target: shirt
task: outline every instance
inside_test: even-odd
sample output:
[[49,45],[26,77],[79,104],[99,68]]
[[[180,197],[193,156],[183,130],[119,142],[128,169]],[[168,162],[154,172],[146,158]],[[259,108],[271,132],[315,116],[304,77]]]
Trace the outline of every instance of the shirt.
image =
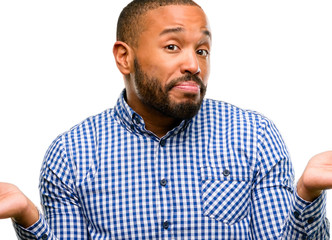
[[281,136],[273,123],[261,114],[247,110],[243,110],[225,102],[205,99],[198,114],[190,120],[184,120],[161,139],[146,129],[143,118],[133,111],[125,101],[124,90],[114,108],[89,118],[57,137],[48,150],[41,169],[40,186],[41,201],[44,213],[34,225],[27,229],[14,225],[19,239],[155,239],[321,239],[329,239],[329,223],[325,216],[326,194],[324,193],[312,203],[306,202],[297,196],[294,186],[294,173],[287,149]]

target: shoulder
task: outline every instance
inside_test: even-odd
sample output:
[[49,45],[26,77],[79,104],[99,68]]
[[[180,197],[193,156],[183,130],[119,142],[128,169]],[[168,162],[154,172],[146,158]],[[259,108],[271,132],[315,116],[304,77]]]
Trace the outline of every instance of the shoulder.
[[99,133],[103,132],[107,125],[114,123],[115,119],[114,117],[114,113],[113,109],[108,109],[98,114],[94,115],[93,115],[85,119],[79,123],[75,125],[68,130],[64,132],[57,137],[57,139],[60,139],[65,142],[65,141],[70,139],[74,140],[74,139],[91,137]]
[[75,178],[84,178],[90,172],[94,172],[97,168],[96,158],[98,159],[97,153],[98,145],[103,144],[107,137],[105,137],[107,130],[113,125],[115,121],[113,109],[108,109],[96,115],[92,115],[63,133],[57,136],[48,149],[45,155],[42,168],[42,172],[47,172],[49,168],[63,179],[65,175],[69,179],[76,179],[76,181],[82,181]]
[[95,147],[99,140],[112,125],[116,122],[113,109],[108,109],[100,113],[89,117],[57,136],[50,146],[48,150],[46,155],[50,155],[50,152],[63,152],[64,157],[68,158],[72,153],[78,153],[83,151],[88,148],[90,149]]
[[229,103],[223,101],[210,99],[204,99],[200,113],[199,117],[206,118],[213,118],[222,122],[227,121],[227,122],[232,121],[232,122],[237,121],[245,124],[248,123],[256,125],[264,125],[264,122],[270,122],[272,121],[262,114],[254,110],[244,109]]

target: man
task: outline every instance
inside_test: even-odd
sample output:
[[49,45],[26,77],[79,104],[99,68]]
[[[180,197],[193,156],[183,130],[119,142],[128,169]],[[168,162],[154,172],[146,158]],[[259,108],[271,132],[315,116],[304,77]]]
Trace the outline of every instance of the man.
[[134,1],[125,8],[119,17],[117,39],[113,51],[117,66],[124,77],[125,89],[114,108],[86,120],[58,137],[49,148],[42,167],[40,188],[44,215],[39,214],[36,208],[15,186],[1,183],[0,192],[0,217],[13,217],[19,238],[27,239],[214,239],[329,239],[328,222],[325,218],[325,194],[322,190],[332,188],[332,153],[328,152],[317,155],[310,161],[295,190],[293,186],[293,171],[286,148],[277,130],[271,121],[254,112],[242,110],[232,105],[204,98],[209,72],[209,56],[211,45],[211,33],[203,10],[190,0],[152,0],[148,1]]

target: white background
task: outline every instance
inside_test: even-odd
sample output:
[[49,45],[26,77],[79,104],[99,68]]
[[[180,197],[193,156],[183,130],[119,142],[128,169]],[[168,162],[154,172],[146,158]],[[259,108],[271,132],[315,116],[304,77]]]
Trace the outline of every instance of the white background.
[[[123,87],[123,80],[114,63],[112,49],[115,38],[115,28],[118,15],[128,1],[72,1],[68,0],[46,1],[8,1],[0,2],[0,102],[1,106],[0,143],[0,180],[16,184],[37,204],[39,204],[38,184],[39,172],[44,153],[54,138],[88,116],[98,113],[113,106]],[[199,0],[208,15],[213,35],[213,46],[211,60],[211,72],[207,97],[227,101],[243,108],[253,109],[266,115],[276,123],[288,146],[294,163],[297,179],[301,174],[306,164],[312,155],[332,148],[331,134],[332,130],[332,88],[330,83],[332,79],[332,2],[327,0],[313,1],[297,1],[290,0],[268,1],[264,0],[210,1]],[[16,239],[10,220],[0,220],[0,239]],[[328,217],[332,220],[332,192],[330,191],[327,205]]]

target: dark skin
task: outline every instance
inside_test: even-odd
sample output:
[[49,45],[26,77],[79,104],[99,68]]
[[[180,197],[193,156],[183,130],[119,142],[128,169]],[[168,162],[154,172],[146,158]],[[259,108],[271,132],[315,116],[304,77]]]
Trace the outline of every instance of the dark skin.
[[[209,57],[205,54],[210,51],[211,40],[206,16],[200,8],[192,6],[169,6],[149,11],[145,16],[143,31],[139,37],[137,46],[130,46],[123,42],[117,41],[114,45],[113,52],[117,66],[124,77],[127,94],[127,101],[130,107],[143,117],[147,129],[159,137],[163,136],[181,121],[168,116],[151,106],[144,104],[137,93],[137,87],[135,83],[134,58],[138,59],[144,72],[150,77],[154,77],[160,81],[160,85],[164,86],[170,81],[187,73],[199,76],[205,86],[207,84],[209,69]],[[314,156],[309,162],[298,183],[297,188],[298,195],[304,200],[312,201],[318,197],[324,189],[332,189],[332,150]],[[6,183],[0,183],[0,218],[11,218],[24,227],[30,226],[38,220],[39,214],[35,206],[16,186]],[[186,102],[198,103],[201,97],[198,86],[193,82],[180,83],[168,92],[171,104],[176,104]]]

